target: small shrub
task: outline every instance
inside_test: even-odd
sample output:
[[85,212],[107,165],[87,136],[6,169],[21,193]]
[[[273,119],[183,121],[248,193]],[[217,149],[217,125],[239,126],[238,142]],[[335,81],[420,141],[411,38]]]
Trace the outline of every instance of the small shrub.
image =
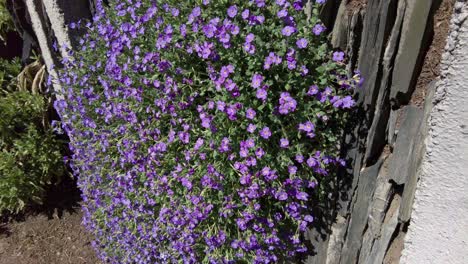
[[[13,91],[4,89],[0,99],[0,212],[18,213],[27,205],[34,203],[41,203],[47,186],[53,182],[57,182],[64,173],[64,167],[62,154],[63,142],[58,139],[44,118],[48,110],[48,104],[44,96],[24,91]],[[8,86],[15,87],[8,82],[2,82],[2,88]],[[12,72],[5,72],[3,76],[10,76]]]
[[15,58],[12,60],[8,60],[0,58],[0,97],[9,91],[17,90],[16,89],[16,81],[15,81],[18,75],[20,74],[21,70],[21,63],[19,58]]
[[99,7],[93,24],[80,25],[89,28],[89,34],[81,42],[80,50],[69,59],[63,61],[65,67],[58,81],[64,86],[63,99],[55,104],[64,121],[64,127],[71,139],[73,167],[84,195],[85,224],[96,236],[95,245],[102,258],[113,263],[270,263],[292,258],[306,251],[301,234],[313,223],[312,206],[328,196],[320,189],[335,176],[335,169],[345,162],[338,157],[341,131],[349,109],[355,104],[351,96],[360,76],[348,79],[344,63],[344,53],[330,50],[318,14],[322,0],[313,3],[312,15],[308,20],[304,11],[305,1],[222,0],[169,1],[111,1],[109,8]]

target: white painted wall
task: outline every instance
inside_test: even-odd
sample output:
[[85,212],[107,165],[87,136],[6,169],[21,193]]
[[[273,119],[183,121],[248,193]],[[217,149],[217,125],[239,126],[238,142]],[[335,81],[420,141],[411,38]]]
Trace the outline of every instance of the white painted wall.
[[451,32],[443,58],[442,75],[437,87],[434,105],[431,115],[429,135],[427,139],[427,152],[421,168],[421,177],[416,193],[411,222],[405,241],[405,247],[400,263],[411,264],[468,264],[468,18],[468,5],[464,1],[458,0],[452,24]]

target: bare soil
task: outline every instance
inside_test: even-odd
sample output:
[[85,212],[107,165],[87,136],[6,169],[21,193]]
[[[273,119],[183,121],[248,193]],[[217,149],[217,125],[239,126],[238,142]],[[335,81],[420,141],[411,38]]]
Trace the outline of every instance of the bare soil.
[[80,193],[73,179],[68,178],[63,181],[58,186],[50,187],[48,191],[43,205],[29,208],[21,215],[3,215],[0,219],[0,264],[96,264],[100,263],[96,256],[94,249],[91,246],[92,237],[81,224],[82,215],[80,202]]
[[79,208],[76,208],[76,212],[68,211],[63,214],[61,218],[56,217],[51,219],[46,215],[42,214],[27,217],[24,221],[15,221],[0,226],[0,264],[68,264],[92,264],[99,263],[94,250],[91,246],[91,236],[84,229],[81,225],[81,220],[82,214]]

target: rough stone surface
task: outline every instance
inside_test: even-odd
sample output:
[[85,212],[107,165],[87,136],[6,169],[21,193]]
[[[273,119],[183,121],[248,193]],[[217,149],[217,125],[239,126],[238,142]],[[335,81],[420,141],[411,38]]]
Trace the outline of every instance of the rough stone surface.
[[425,44],[423,41],[426,30],[428,19],[432,5],[433,0],[414,0],[408,1],[404,20],[402,28],[402,36],[400,42],[399,52],[396,59],[394,67],[394,75],[390,97],[392,101],[397,101],[397,104],[405,103],[409,101],[411,94],[414,89],[414,83],[419,63],[421,58],[420,54],[424,51]]
[[468,22],[466,18],[468,14],[468,7],[465,1],[458,1],[456,8],[457,13],[452,21],[452,31],[447,46],[448,52],[444,55],[441,80],[437,85],[434,106],[430,119],[430,129],[427,141],[427,152],[423,161],[421,177],[416,194],[414,207],[401,262],[411,264],[441,263],[460,264],[467,263],[468,255],[468,95],[467,85],[468,81]]
[[[429,45],[433,45],[431,37],[433,27],[430,23],[436,14],[437,5],[432,6],[433,1],[375,0],[368,0],[365,10],[348,10],[348,1],[344,0],[339,8],[332,39],[334,47],[347,50],[349,71],[360,70],[365,79],[365,84],[358,92],[358,102],[360,107],[353,116],[357,117],[344,142],[347,157],[352,165],[345,174],[347,181],[343,180],[339,184],[342,188],[336,217],[328,239],[321,238],[316,249],[325,250],[308,259],[309,264],[339,264],[352,263],[387,264],[399,262],[410,217],[417,183],[421,174],[420,165],[425,153],[425,140],[428,128],[427,123],[432,107],[432,100],[435,88],[433,84],[423,87],[424,91],[425,108],[420,105],[413,106],[410,100],[414,94],[417,78]],[[455,45],[448,43],[448,48]],[[326,243],[328,247],[324,247],[322,243]]]
[[360,59],[358,68],[366,78],[362,91],[359,95],[359,102],[362,103],[369,114],[373,114],[379,90],[375,88],[380,87],[379,82],[381,72],[379,68],[381,67],[382,57],[385,48],[385,44],[393,25],[392,21],[394,18],[389,11],[395,9],[397,5],[397,0],[370,0],[367,6],[366,15],[364,22],[363,34],[360,49]]
[[344,245],[340,263],[354,263],[359,253],[362,244],[361,237],[367,225],[367,219],[370,211],[371,201],[370,197],[373,195],[379,172],[384,161],[382,158],[374,165],[363,170],[361,174],[362,176],[357,188],[356,200],[353,203],[354,205],[352,209],[349,227],[347,233],[348,233]]
[[398,132],[397,138],[390,164],[391,176],[390,178],[398,185],[406,183],[409,178],[416,174],[416,172],[418,165],[417,159],[409,159],[409,157],[415,157],[415,155],[422,155],[422,153],[416,153],[416,148],[418,144],[418,138],[423,116],[423,111],[415,106],[408,106],[403,109],[404,112],[402,125]]
[[396,16],[389,39],[387,43],[383,57],[382,73],[379,82],[374,89],[378,90],[378,95],[377,100],[375,103],[375,111],[372,124],[368,132],[366,153],[364,158],[366,163],[370,163],[377,158],[378,158],[383,148],[386,144],[387,126],[391,108],[389,100],[390,89],[393,72],[395,57],[398,51],[399,42],[401,37],[403,20],[407,6],[405,1],[399,1],[397,9]]
[[[405,187],[402,196],[402,203],[400,207],[399,217],[399,221],[406,224],[410,220],[413,204],[417,183],[420,177],[421,171],[421,165],[426,149],[425,140],[428,134],[428,121],[432,108],[432,101],[434,97],[436,80],[429,85],[424,108],[422,110],[420,124],[417,131],[414,131],[411,127],[404,130],[408,131],[413,130],[413,140],[409,144],[412,148],[412,152],[408,154],[413,158],[406,161],[408,162],[402,164],[394,163],[394,166],[398,166],[406,168],[406,170],[395,170],[406,174],[407,175],[399,179],[406,177],[405,182]],[[393,173],[392,179],[395,179],[396,175]],[[402,129],[406,125],[402,124]],[[407,147],[403,146],[401,147],[404,149]]]

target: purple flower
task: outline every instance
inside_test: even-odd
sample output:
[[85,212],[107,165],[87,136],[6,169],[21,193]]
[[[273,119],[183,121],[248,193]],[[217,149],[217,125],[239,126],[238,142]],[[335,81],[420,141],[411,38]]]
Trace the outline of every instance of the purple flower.
[[250,11],[249,9],[245,9],[242,13],[242,15],[241,13],[243,19],[246,20],[250,17]]
[[309,121],[307,121],[307,122],[299,124],[299,130],[306,132],[313,132],[315,129],[315,127],[313,123]]
[[202,30],[206,37],[210,38],[214,37],[216,31],[216,27],[215,26],[211,24],[206,24],[208,25],[203,26]]
[[310,157],[307,161],[307,165],[312,168],[316,167],[318,164],[317,160],[313,157]]
[[269,128],[270,127],[265,127],[259,132],[261,137],[265,139],[267,139],[271,136],[271,132]]
[[258,24],[263,24],[264,20],[265,22],[265,17],[262,15],[258,16],[257,15],[256,20]]
[[336,52],[334,52],[333,55],[333,60],[336,62],[342,62],[344,59],[344,54],[345,56],[344,52],[338,51]]
[[251,182],[251,176],[249,175],[244,175],[240,177],[240,183],[243,185],[249,185]]
[[247,109],[246,113],[246,117],[249,119],[254,119],[256,115],[256,113],[252,108],[248,108],[250,109]]
[[187,144],[189,143],[190,139],[190,134],[187,132],[179,132],[179,139],[180,139],[182,143]]
[[276,55],[274,52],[270,52],[268,56],[265,59],[264,65],[264,69],[270,69],[272,64],[278,65],[282,62],[282,58],[281,57]]
[[277,193],[276,192],[275,198],[281,201],[284,201],[288,199],[288,196],[286,192],[282,191],[281,191]]
[[296,155],[295,160],[299,163],[303,163],[304,159],[304,156],[302,155],[298,155],[300,154]]
[[327,0],[316,0],[316,3],[320,4],[324,4]]
[[255,151],[255,156],[256,154],[257,158],[261,158],[263,157],[265,153],[263,149],[261,148],[257,148]]
[[288,170],[289,174],[293,175],[297,173],[297,167],[292,165],[290,165],[289,167],[288,165]]
[[237,119],[237,107],[236,109],[235,105],[231,105],[227,107],[225,112],[228,116],[228,118],[232,121]]
[[325,27],[321,24],[316,24],[313,28],[313,33],[318,36],[319,35],[323,32],[325,31]]
[[296,100],[292,98],[288,92],[282,92],[280,96],[279,103],[280,104],[279,109],[279,113],[284,115],[289,113],[295,111],[297,104]]
[[307,47],[308,43],[307,39],[303,38],[302,38],[298,40],[297,40],[296,44],[299,49],[305,49]]
[[260,8],[265,6],[265,0],[255,0],[257,7],[261,7]]
[[297,0],[293,2],[293,6],[296,11],[299,11],[303,9],[303,5],[302,0]]
[[310,86],[308,91],[307,94],[307,95],[311,96],[315,95],[319,92],[318,87],[319,86],[313,85],[311,86]]
[[251,33],[249,33],[246,37],[246,43],[250,43],[254,41],[255,37],[255,35]]
[[171,9],[171,14],[175,17],[179,16],[180,11],[178,10],[180,9],[174,8]]
[[201,8],[197,6],[198,7],[196,7],[193,9],[191,14],[193,17],[197,17],[201,15]]
[[296,194],[296,199],[306,201],[308,200],[308,194],[304,192],[299,192],[297,193]]
[[289,140],[286,138],[281,138],[280,141],[280,147],[283,148],[288,148],[289,146]]
[[355,101],[353,100],[351,96],[347,96],[342,99],[342,108],[350,108],[354,106],[355,105]]
[[252,80],[251,84],[253,88],[259,88],[261,86],[262,82],[264,79],[264,77],[262,75],[258,74],[254,74],[252,78]]
[[237,220],[236,218],[237,227],[238,225],[239,229],[243,231],[247,229],[247,225],[244,219],[238,218]]
[[225,78],[229,77],[230,74],[234,72],[234,66],[233,66],[229,64],[230,65],[224,66],[222,67],[220,73],[221,76]]
[[246,140],[245,143],[245,147],[250,148],[248,149],[253,148],[255,147],[255,143],[254,139],[250,138]]
[[301,67],[301,76],[306,76],[309,72],[308,68],[304,65],[302,66]]
[[198,138],[195,144],[194,149],[195,150],[199,150],[203,144],[204,142],[204,140],[202,138]]
[[255,46],[250,43],[246,42],[247,43],[244,43],[243,47],[246,52],[250,54],[254,54],[256,50]]
[[221,101],[218,101],[217,104],[217,109],[220,111],[224,111],[226,106],[225,102]]
[[241,148],[239,152],[239,156],[244,158],[248,156],[248,150],[244,148]]
[[310,215],[306,215],[304,218],[305,221],[310,223],[314,221],[314,218]]
[[276,0],[276,4],[280,6],[284,6],[286,2],[286,0]]
[[229,7],[227,11],[227,13],[230,18],[234,18],[237,14],[238,10],[236,5],[233,5]]
[[284,36],[288,36],[288,37],[295,33],[296,32],[296,28],[291,26],[286,26],[282,29],[282,33]]
[[256,129],[256,125],[252,124],[249,124],[247,128],[247,131],[250,133],[254,133]]
[[221,143],[218,149],[220,153],[228,152],[230,149],[230,145],[229,147],[230,142],[229,138],[224,137],[221,141]]
[[267,98],[267,91],[263,88],[259,89],[258,89],[256,93],[256,97],[259,99],[266,100]]
[[286,17],[288,14],[287,10],[285,9],[281,9],[283,10],[278,11],[277,16],[280,18]]

